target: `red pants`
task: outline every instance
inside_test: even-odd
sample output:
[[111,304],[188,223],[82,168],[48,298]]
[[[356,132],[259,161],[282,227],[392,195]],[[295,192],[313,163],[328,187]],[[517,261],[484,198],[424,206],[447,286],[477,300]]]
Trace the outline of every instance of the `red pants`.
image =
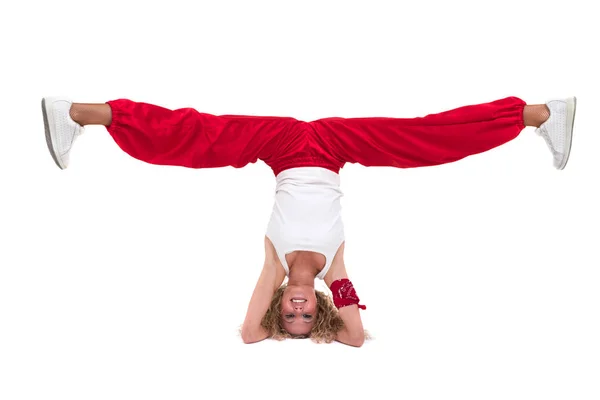
[[367,166],[390,166],[404,168],[435,165],[452,162],[493,148],[514,139],[524,128],[523,115],[524,101],[514,96],[488,103],[461,107],[453,110],[418,118],[328,118],[306,122],[287,117],[269,117],[228,115],[218,116],[199,112],[190,108],[172,110],[149,104],[122,99],[107,102],[112,110],[112,123],[107,129],[118,145],[131,156],[152,164],[183,166],[193,168],[208,168],[228,166],[239,168],[260,159],[270,166],[276,175],[284,170],[295,167],[318,166],[338,173],[346,162],[357,163]]

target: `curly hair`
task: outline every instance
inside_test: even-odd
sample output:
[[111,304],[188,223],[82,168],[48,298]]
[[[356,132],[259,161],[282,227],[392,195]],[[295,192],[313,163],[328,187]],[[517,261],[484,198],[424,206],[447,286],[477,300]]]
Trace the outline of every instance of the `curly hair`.
[[337,333],[343,328],[344,324],[330,296],[320,291],[315,290],[317,302],[317,309],[314,327],[308,335],[293,335],[287,332],[281,325],[281,307],[283,292],[288,285],[284,284],[275,292],[272,298],[271,303],[261,322],[262,327],[268,332],[270,337],[277,340],[281,340],[289,338],[310,338],[313,342],[320,343],[330,343],[335,340]]

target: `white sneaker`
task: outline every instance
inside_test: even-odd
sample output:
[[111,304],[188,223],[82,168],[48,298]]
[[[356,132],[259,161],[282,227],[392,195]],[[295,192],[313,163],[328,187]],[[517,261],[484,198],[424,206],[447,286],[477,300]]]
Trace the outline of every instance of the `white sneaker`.
[[45,129],[46,141],[50,152],[56,164],[62,169],[68,168],[70,151],[76,138],[84,132],[84,128],[73,120],[70,116],[70,109],[72,102],[70,99],[62,97],[46,97],[42,99],[42,107]]
[[571,148],[573,128],[576,108],[576,97],[571,97],[566,99],[548,101],[546,104],[550,111],[550,117],[540,127],[536,129],[536,133],[544,138],[549,148],[553,155],[555,167],[560,170],[564,169],[568,161]]

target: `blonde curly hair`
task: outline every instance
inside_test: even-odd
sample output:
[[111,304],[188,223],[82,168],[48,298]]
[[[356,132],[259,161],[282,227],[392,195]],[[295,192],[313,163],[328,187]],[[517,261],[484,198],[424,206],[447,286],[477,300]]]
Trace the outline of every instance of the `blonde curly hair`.
[[315,291],[317,302],[317,309],[314,327],[308,335],[293,335],[287,332],[281,325],[281,306],[283,294],[287,284],[284,284],[275,292],[272,298],[271,303],[261,322],[261,326],[266,330],[271,338],[278,340],[283,340],[289,338],[310,338],[313,342],[320,343],[330,343],[335,340],[337,333],[343,328],[344,324],[330,296],[318,290]]

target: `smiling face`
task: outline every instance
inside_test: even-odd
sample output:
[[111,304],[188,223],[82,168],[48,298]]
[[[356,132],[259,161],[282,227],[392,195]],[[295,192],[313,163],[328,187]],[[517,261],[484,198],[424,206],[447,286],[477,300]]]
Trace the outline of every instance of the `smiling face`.
[[293,335],[308,335],[311,331],[315,323],[317,308],[317,300],[314,288],[310,286],[298,285],[288,285],[285,289],[282,297],[281,312],[281,326],[289,333]]

